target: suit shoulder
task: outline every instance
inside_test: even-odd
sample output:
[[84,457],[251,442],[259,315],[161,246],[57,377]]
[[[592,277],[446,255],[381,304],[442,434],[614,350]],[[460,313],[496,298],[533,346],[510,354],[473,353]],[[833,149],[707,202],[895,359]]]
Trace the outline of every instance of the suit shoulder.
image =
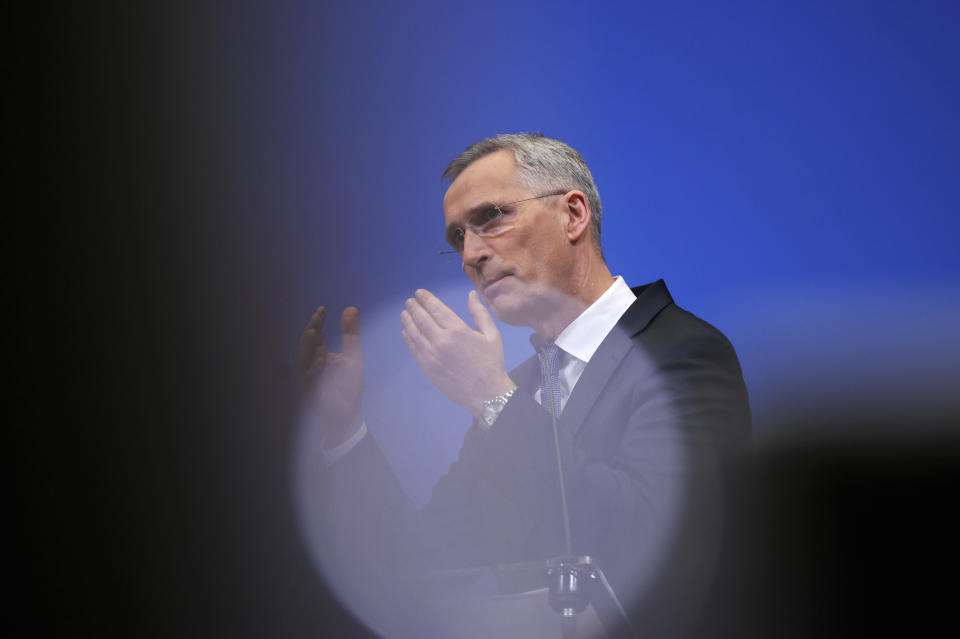
[[669,343],[686,341],[693,338],[708,340],[716,340],[725,344],[732,348],[728,338],[716,327],[699,317],[675,304],[671,303],[663,308],[640,335],[647,333],[655,335]]
[[695,360],[703,365],[716,366],[735,372],[738,377],[742,375],[739,359],[732,344],[725,334],[711,324],[686,310],[672,303],[663,308],[645,329],[634,335],[633,340],[636,346],[642,349],[662,364]]

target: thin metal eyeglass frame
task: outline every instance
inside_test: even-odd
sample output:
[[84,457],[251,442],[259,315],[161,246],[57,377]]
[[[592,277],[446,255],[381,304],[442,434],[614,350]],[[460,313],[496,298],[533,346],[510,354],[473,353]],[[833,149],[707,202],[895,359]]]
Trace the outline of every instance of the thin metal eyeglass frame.
[[[490,208],[496,209],[502,217],[504,213],[501,207],[509,206],[515,204],[538,199],[565,194],[569,192],[569,190],[563,190],[545,194],[522,199],[515,201],[494,205]],[[445,250],[442,249],[437,252],[441,255],[446,255],[461,252],[455,249]],[[468,225],[467,227],[477,233],[477,230]]]

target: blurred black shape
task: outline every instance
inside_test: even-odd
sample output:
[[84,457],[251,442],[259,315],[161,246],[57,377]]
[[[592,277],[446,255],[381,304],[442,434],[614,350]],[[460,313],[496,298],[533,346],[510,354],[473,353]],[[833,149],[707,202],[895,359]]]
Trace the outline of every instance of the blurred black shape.
[[776,427],[779,436],[759,442],[755,450],[732,464],[726,487],[727,516],[722,564],[709,602],[691,637],[848,637],[884,635],[929,636],[956,625],[954,606],[960,526],[955,515],[960,473],[960,413],[929,414],[921,406],[892,409],[879,403],[873,407],[811,407],[810,415],[797,415]]
[[297,337],[272,333],[260,293],[268,278],[251,252],[244,221],[262,218],[237,174],[229,119],[247,107],[232,102],[231,64],[251,70],[257,50],[226,44],[231,27],[206,3],[94,3],[31,6],[26,17],[4,11],[6,63],[13,85],[3,107],[13,161],[4,242],[9,276],[5,354],[13,376],[6,388],[14,416],[7,420],[4,472],[5,576],[11,595],[3,619],[31,636],[236,637],[371,636],[328,593],[301,546],[290,497],[291,388],[282,355]]

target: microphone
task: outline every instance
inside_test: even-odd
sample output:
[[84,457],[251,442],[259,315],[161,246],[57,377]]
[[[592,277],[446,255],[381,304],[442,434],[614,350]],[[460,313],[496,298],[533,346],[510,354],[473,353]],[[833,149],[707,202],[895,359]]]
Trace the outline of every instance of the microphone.
[[[549,345],[537,334],[533,334],[530,338],[531,342],[538,354],[541,364],[542,387],[540,401],[542,407],[549,408],[551,419],[556,459],[556,465],[558,473],[564,532],[566,555],[572,556],[572,542],[561,452],[558,431],[558,417],[556,413],[560,411],[559,390],[552,382],[554,376],[551,369],[557,363],[552,361],[548,354]],[[557,352],[563,353],[562,349],[556,348]]]
[[[566,494],[562,460],[558,433],[557,416],[551,412],[553,435],[554,440],[561,501],[565,539],[566,554],[571,557],[572,553],[572,540]],[[557,392],[557,389],[551,389],[551,393]]]
[[[599,566],[595,565],[590,556],[578,557],[573,555],[571,530],[558,428],[558,417],[552,407],[561,405],[559,401],[554,401],[553,393],[560,392],[551,382],[549,402],[559,484],[564,530],[566,555],[548,562],[549,593],[548,600],[553,610],[561,616],[561,634],[564,639],[574,639],[576,635],[576,618],[596,596],[596,591],[591,595],[590,590],[604,592],[616,610],[621,621],[629,628],[631,622]],[[535,335],[531,339],[536,338],[535,346],[544,361],[551,365],[546,350],[546,344]],[[545,405],[547,385],[544,382],[540,405]]]

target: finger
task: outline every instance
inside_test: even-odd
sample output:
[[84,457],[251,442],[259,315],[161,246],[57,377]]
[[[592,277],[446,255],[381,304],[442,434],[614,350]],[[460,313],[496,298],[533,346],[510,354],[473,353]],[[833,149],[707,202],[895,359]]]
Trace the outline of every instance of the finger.
[[301,351],[305,346],[313,348],[318,340],[323,342],[323,327],[326,314],[326,307],[320,306],[313,314],[305,327],[300,339]]
[[306,351],[312,352],[316,350],[318,346],[323,344],[324,338],[323,329],[326,313],[325,307],[320,306],[311,317],[302,334],[299,340],[301,355]]
[[301,337],[299,355],[299,369],[302,374],[308,373],[319,361],[322,365],[326,355],[326,347],[322,339],[322,336],[318,336],[313,329],[308,329],[308,332]]
[[429,291],[425,289],[417,289],[415,292],[415,297],[434,320],[437,324],[443,328],[450,328],[464,323],[462,319],[451,309],[438,298]]
[[401,314],[401,321],[403,325],[403,334],[404,338],[411,350],[425,351],[430,348],[429,341],[422,334],[412,316],[406,308]]
[[324,323],[326,313],[325,308],[321,305],[311,318],[299,340],[299,364],[301,372],[308,372],[318,360],[325,358],[326,350],[322,328]]
[[357,307],[349,306],[343,312],[341,318],[341,330],[343,349],[343,354],[350,358],[362,356],[362,345],[359,330],[359,313]]
[[405,329],[401,331],[401,335],[409,349],[417,364],[425,374],[430,375],[433,369],[432,364],[433,360],[427,351],[425,351],[409,333]]
[[418,334],[428,341],[433,341],[438,338],[443,329],[416,298],[409,298],[406,303],[405,311],[416,327]]
[[326,310],[324,306],[319,306],[311,317],[305,329],[306,330],[311,328],[321,332],[323,328],[326,315]]
[[401,329],[401,336],[411,353],[416,358],[419,350],[418,346],[406,329]]
[[301,355],[305,352],[314,352],[319,345],[323,344],[323,334],[312,328],[307,328],[301,335],[299,341],[299,347]]
[[480,301],[479,296],[476,290],[471,290],[468,296],[468,309],[472,316],[476,327],[479,332],[488,337],[493,337],[500,334],[493,319],[489,312]]

